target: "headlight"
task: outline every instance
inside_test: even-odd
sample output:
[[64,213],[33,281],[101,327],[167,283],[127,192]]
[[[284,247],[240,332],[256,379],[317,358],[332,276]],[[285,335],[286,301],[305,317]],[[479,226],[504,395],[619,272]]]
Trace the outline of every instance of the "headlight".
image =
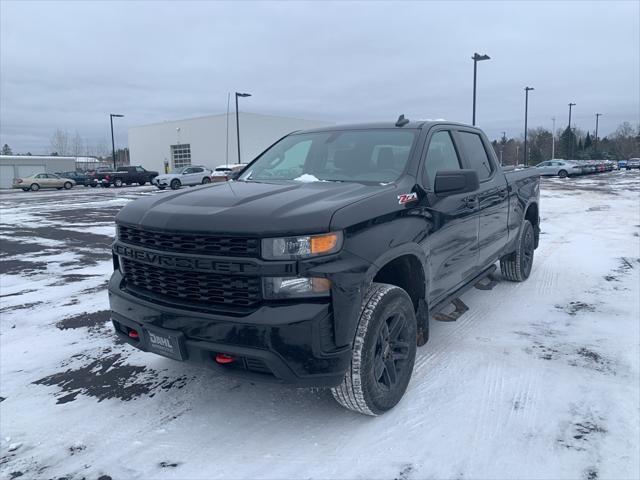
[[331,283],[327,278],[303,277],[265,277],[263,280],[265,298],[270,299],[281,299],[303,297],[325,297],[329,295]]
[[337,252],[341,249],[343,241],[343,235],[341,231],[327,234],[307,236],[302,236],[262,239],[262,257],[268,260],[289,260],[306,258],[321,255],[325,255]]

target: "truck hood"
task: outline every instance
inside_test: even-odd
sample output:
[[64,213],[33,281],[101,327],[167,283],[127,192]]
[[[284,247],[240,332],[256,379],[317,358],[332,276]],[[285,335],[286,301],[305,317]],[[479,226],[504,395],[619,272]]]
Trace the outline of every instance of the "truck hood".
[[118,223],[163,230],[257,235],[280,235],[324,232],[329,230],[333,214],[339,209],[369,197],[394,190],[396,185],[366,185],[355,183],[323,182],[302,183],[225,182],[171,193],[162,193],[134,201],[123,208],[115,218]]

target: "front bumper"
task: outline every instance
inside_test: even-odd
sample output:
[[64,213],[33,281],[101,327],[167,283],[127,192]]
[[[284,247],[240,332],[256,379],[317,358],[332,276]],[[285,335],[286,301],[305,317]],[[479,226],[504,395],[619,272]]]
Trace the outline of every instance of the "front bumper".
[[156,177],[152,179],[151,183],[157,186],[161,186],[168,187],[170,182],[169,183],[169,179]]
[[[114,326],[117,334],[121,340],[144,351],[150,351],[146,328],[158,329],[180,335],[185,360],[232,375],[299,386],[316,387],[336,386],[341,382],[349,365],[351,354],[351,346],[336,347],[333,341],[334,335],[333,308],[329,301],[301,301],[297,303],[266,304],[242,316],[193,311],[160,304],[133,295],[121,287],[123,275],[117,270],[112,276],[109,286],[109,296]],[[218,352],[237,357],[235,362],[223,365],[216,363],[215,357]],[[133,329],[140,333],[139,339],[130,338],[128,332]]]

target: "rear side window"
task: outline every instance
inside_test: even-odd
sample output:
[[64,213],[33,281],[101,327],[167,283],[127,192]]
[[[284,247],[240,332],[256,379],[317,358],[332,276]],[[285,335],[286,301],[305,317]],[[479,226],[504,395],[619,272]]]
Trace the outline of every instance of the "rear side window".
[[426,166],[425,171],[427,177],[425,182],[433,191],[435,179],[435,176],[438,171],[453,170],[460,169],[460,163],[449,131],[438,131],[432,136],[429,145],[426,158]]
[[464,152],[471,168],[477,171],[480,182],[481,181],[485,180],[491,176],[492,172],[492,166],[485,149],[480,135],[468,132],[459,132],[459,137],[461,141]]

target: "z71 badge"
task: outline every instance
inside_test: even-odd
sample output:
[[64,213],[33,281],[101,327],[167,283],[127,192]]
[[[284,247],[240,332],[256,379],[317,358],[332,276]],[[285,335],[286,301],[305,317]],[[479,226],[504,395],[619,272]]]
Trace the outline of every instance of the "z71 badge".
[[417,193],[413,192],[414,193],[404,194],[398,195],[398,203],[401,205],[414,201],[417,201],[418,199]]

